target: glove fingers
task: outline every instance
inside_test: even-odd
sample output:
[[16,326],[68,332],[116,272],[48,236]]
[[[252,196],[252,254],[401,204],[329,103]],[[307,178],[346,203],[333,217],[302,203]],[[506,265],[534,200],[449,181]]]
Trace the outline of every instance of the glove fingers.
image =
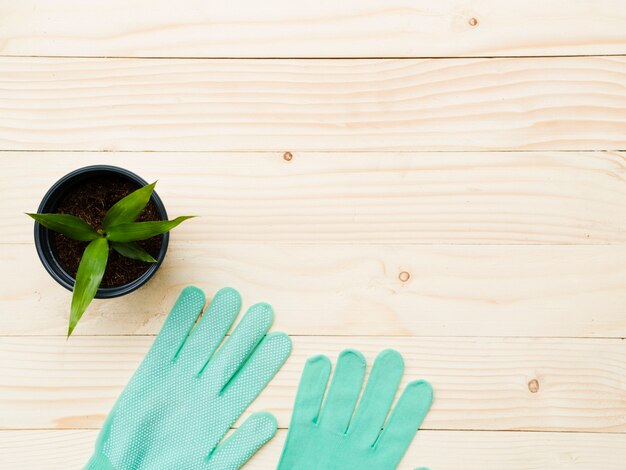
[[222,391],[226,403],[231,403],[234,409],[233,415],[239,416],[260,393],[274,376],[287,359],[291,351],[291,340],[285,333],[273,332],[266,336],[243,366]]
[[216,293],[200,320],[187,339],[178,355],[177,361],[184,361],[188,369],[196,373],[200,372],[222,342],[226,334],[231,327],[241,308],[241,298],[238,292],[231,288],[223,288]]
[[170,360],[174,359],[178,353],[189,333],[193,327],[205,304],[205,297],[203,291],[198,288],[193,286],[189,286],[184,289],[179,296],[154,343],[147,357],[164,356]]
[[365,357],[358,351],[349,349],[343,351],[339,356],[326,400],[323,407],[319,421],[320,427],[342,433],[346,432],[351,419],[362,387],[366,366]]
[[207,462],[207,470],[236,470],[243,466],[259,449],[275,435],[277,428],[277,422],[273,415],[263,412],[258,412],[250,416],[243,424],[240,428],[236,430],[209,455]]
[[220,392],[242,366],[267,333],[273,321],[273,312],[270,305],[263,303],[252,305],[236,327],[232,334],[209,362],[202,373],[203,379],[209,381],[212,389]]
[[354,431],[355,436],[364,441],[366,446],[372,445],[379,435],[390,410],[403,373],[404,367],[402,357],[396,350],[385,350],[378,355],[372,369],[361,400],[356,411],[354,418],[350,425],[350,432]]
[[429,383],[422,380],[410,382],[398,401],[375,446],[378,451],[387,453],[397,456],[398,463],[403,456],[420,426],[430,407],[433,397],[433,392]]
[[304,368],[298,389],[292,415],[292,424],[300,423],[303,425],[309,425],[318,419],[323,399],[332,368],[329,358],[323,355],[318,355],[307,360],[306,364]]

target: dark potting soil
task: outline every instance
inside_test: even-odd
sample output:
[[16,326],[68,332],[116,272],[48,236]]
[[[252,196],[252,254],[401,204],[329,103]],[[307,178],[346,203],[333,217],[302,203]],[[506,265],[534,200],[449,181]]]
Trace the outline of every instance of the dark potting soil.
[[[74,215],[84,220],[96,229],[101,228],[101,223],[108,209],[122,198],[139,188],[136,184],[123,178],[114,176],[103,176],[89,179],[78,184],[72,190],[60,203],[57,209],[58,213]],[[152,264],[124,257],[114,250],[110,249],[107,265],[100,287],[117,287],[131,282],[139,277],[150,268]],[[53,231],[51,241],[55,256],[62,268],[75,279],[81,257],[88,243],[74,240]],[[163,236],[161,235],[148,239],[136,242],[156,259],[162,245]],[[151,200],[136,221],[153,221],[161,219],[158,210]]]

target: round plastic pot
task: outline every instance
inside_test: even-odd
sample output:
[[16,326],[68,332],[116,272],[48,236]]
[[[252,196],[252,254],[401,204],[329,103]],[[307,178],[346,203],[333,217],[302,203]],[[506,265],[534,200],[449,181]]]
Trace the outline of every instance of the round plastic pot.
[[[38,213],[56,213],[59,202],[80,183],[88,179],[100,176],[117,176],[135,183],[138,187],[145,186],[147,182],[134,173],[122,168],[106,165],[95,165],[78,169],[68,174],[55,183],[44,196],[38,208]],[[36,248],[39,258],[51,277],[68,290],[72,290],[75,282],[74,277],[66,272],[59,263],[52,242],[53,237],[50,230],[35,222],[34,235]],[[169,238],[169,233],[165,233],[162,237],[162,245],[157,258],[157,262],[150,265],[149,269],[136,279],[126,284],[115,287],[105,288],[99,288],[95,297],[100,299],[118,297],[129,293],[146,284],[159,268],[165,257],[167,250]],[[167,213],[163,203],[157,194],[153,192],[151,200],[155,205],[162,220],[167,220]]]

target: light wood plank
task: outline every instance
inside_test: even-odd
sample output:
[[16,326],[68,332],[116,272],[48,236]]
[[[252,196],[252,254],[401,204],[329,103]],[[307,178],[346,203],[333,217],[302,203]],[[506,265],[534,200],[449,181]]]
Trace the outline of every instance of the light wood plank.
[[[438,470],[503,470],[587,470],[592,469],[623,470],[623,464],[626,459],[626,435],[616,434],[497,432],[466,432],[421,430],[407,452],[398,470],[413,470],[416,465],[425,465]],[[65,470],[80,469],[91,455],[97,432],[93,430],[21,430],[17,431],[0,431],[0,452],[3,456],[3,464],[13,470],[27,470],[40,469],[44,461],[46,470]],[[286,430],[279,430],[275,438],[260,450],[246,466],[246,470],[275,470],[286,436]]]
[[56,180],[73,169],[92,164],[105,163],[126,167],[152,181],[158,179],[158,189],[171,215],[195,214],[201,216],[177,229],[176,237],[197,242],[332,243],[490,243],[626,243],[626,157],[620,152],[536,152],[475,153],[471,152],[381,153],[295,153],[290,161],[284,160],[282,153],[207,154],[203,153],[108,153],[0,152],[2,198],[0,202],[0,242],[32,242],[32,225],[23,213],[35,211],[43,195]]
[[[190,244],[180,242],[181,233],[175,235],[165,262],[153,280],[137,292],[117,299],[94,301],[76,329],[74,335],[133,334],[155,334],[182,287],[193,282],[203,288],[209,297],[220,287],[230,285],[241,291],[245,302],[269,301],[275,308],[277,326],[291,334],[324,334],[337,335],[370,334],[440,336],[626,336],[626,250],[621,246],[429,246],[339,245]],[[54,282],[40,264],[33,245],[1,244],[0,251],[3,279],[0,283],[0,332],[5,335],[66,334],[71,294]],[[402,271],[411,274],[407,282],[400,281]]]
[[0,5],[0,53],[14,55],[199,57],[401,57],[596,54],[622,54],[626,52],[626,8],[620,0],[577,1],[567,0],[510,0],[505,2],[490,0],[443,0],[424,2],[405,0],[345,0],[341,2],[322,0],[309,4],[275,0],[242,2],[185,0],[173,4],[166,0],[83,2],[79,0],[1,0]]
[[0,149],[129,150],[278,150],[282,151],[325,150],[613,150],[626,148],[626,57],[577,57],[567,58],[412,60],[189,60],[2,58],[0,64]]
[[[276,414],[280,427],[287,427],[296,389],[305,360],[315,354],[326,353],[334,362],[341,349],[352,347],[364,352],[370,365],[378,352],[386,348],[395,348],[403,354],[406,365],[403,383],[420,378],[429,379],[435,390],[435,403],[424,423],[426,429],[520,430],[626,432],[626,392],[624,386],[626,371],[626,343],[622,340],[462,338],[323,337],[313,336],[295,336],[292,356],[248,412],[267,409]],[[123,337],[74,337],[67,341],[61,337],[0,337],[0,378],[0,428],[94,428],[99,426],[153,341],[152,337],[127,336]],[[533,379],[537,381],[539,391],[531,392]]]

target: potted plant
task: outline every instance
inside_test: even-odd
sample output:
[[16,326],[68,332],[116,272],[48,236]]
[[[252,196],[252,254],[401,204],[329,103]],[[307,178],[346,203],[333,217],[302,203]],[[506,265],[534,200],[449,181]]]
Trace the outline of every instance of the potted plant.
[[149,184],[134,173],[114,166],[96,165],[75,170],[57,181],[45,195],[36,213],[27,214],[35,220],[35,243],[38,254],[45,268],[56,281],[73,292],[68,330],[69,337],[93,298],[112,298],[130,293],[146,283],[155,273],[165,257],[169,239],[169,231],[191,216],[182,216],[168,221],[164,205],[154,190],[156,183]]

